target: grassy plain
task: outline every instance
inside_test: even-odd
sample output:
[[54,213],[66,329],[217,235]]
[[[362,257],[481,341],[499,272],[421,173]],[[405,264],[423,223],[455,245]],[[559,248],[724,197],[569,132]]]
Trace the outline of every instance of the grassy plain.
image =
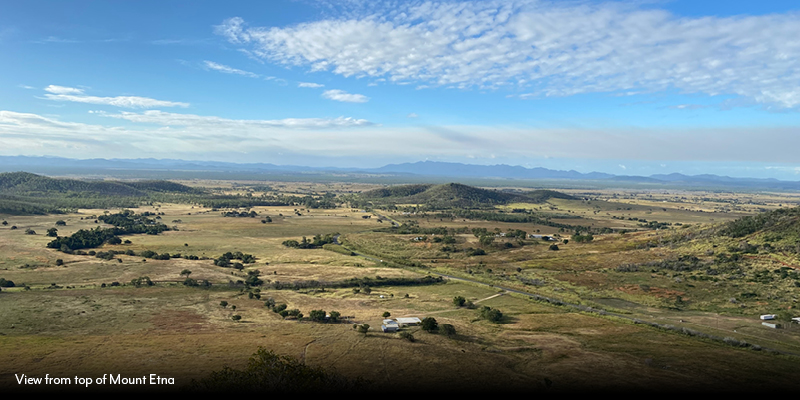
[[[408,391],[437,390],[577,391],[582,390],[753,391],[771,388],[798,389],[800,357],[747,349],[638,324],[626,319],[580,312],[573,308],[542,303],[488,285],[502,286],[601,308],[626,316],[686,327],[800,355],[800,332],[792,329],[775,330],[761,326],[757,315],[779,309],[792,311],[799,291],[784,280],[767,285],[752,282],[700,279],[699,272],[654,271],[619,272],[618,265],[656,261],[687,254],[701,255],[739,243],[731,239],[714,239],[710,242],[673,242],[674,234],[701,234],[704,227],[759,211],[797,203],[798,197],[779,194],[672,193],[612,190],[571,193],[591,200],[552,199],[545,204],[512,204],[498,209],[530,208],[537,212],[581,215],[580,224],[631,231],[598,235],[590,243],[562,242],[572,234],[547,225],[433,218],[429,215],[378,211],[404,224],[412,221],[420,227],[523,229],[529,233],[559,235],[559,251],[549,250],[550,242],[526,238],[522,247],[502,237],[483,247],[472,233],[455,234],[455,248],[484,247],[488,255],[471,257],[462,252],[442,251],[442,243],[413,241],[421,235],[386,232],[388,222],[377,222],[377,214],[349,208],[254,207],[258,217],[222,217],[222,211],[181,204],[160,204],[134,210],[161,213],[161,222],[179,229],[160,234],[123,236],[132,243],[98,248],[190,255],[207,258],[158,260],[122,255],[108,261],[85,255],[70,255],[46,248],[46,230],[62,219],[61,236],[102,225],[91,218],[110,210],[81,210],[75,214],[47,216],[0,216],[10,224],[0,227],[0,276],[17,284],[0,292],[0,386],[18,390],[14,375],[95,376],[110,373],[133,377],[152,373],[175,378],[180,386],[225,366],[242,367],[259,345],[347,376],[369,379],[373,390],[390,388]],[[354,278],[422,277],[427,273],[443,273],[471,279],[485,284],[457,281],[425,286],[377,286],[368,294],[347,288],[260,289],[261,300],[248,297],[251,291],[235,283],[257,268],[266,282],[339,281]],[[342,194],[368,189],[370,185],[198,181],[181,183],[238,193],[274,192],[308,194],[327,190]],[[379,331],[384,311],[399,316],[435,317],[439,324],[452,324],[458,333],[453,337],[425,332],[418,327],[404,328],[417,339],[413,342]],[[338,232],[348,247],[366,255],[348,256],[328,250],[287,248],[282,241]],[[312,310],[340,311],[347,323],[327,324],[281,317],[263,305],[267,297],[307,314]],[[241,271],[215,266],[212,259],[237,250],[257,257]],[[478,310],[453,306],[454,295],[504,312],[499,324],[480,319]],[[774,270],[778,263],[800,265],[794,255],[760,253],[755,268]],[[191,277],[212,282],[211,288],[182,286],[184,269],[192,270]],[[670,229],[648,230],[628,217],[672,223]],[[156,282],[152,287],[133,287],[130,280],[146,275]],[[371,325],[367,336],[354,331],[353,323]],[[418,261],[425,267],[406,267],[395,261]],[[143,390],[165,390],[161,387],[139,387]]]

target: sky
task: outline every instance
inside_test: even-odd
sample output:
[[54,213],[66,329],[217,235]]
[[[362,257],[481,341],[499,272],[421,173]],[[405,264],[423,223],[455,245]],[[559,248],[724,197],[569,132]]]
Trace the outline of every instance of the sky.
[[364,167],[429,160],[488,165],[501,164],[629,175],[679,173],[800,180],[800,4],[796,1],[536,1],[236,1],[42,1],[0,2],[0,155],[53,156],[75,158],[142,158],[258,162],[286,165]]

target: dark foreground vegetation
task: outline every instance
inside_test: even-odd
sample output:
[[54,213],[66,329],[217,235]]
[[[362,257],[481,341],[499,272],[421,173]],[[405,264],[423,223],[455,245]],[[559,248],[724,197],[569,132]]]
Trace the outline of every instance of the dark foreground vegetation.
[[246,368],[239,370],[226,367],[219,371],[215,371],[207,378],[197,381],[193,381],[188,391],[231,393],[251,392],[268,393],[294,393],[341,392],[357,390],[366,388],[367,384],[364,380],[351,380],[327,371],[321,368],[308,366],[291,357],[278,355],[271,351],[264,348],[260,348],[250,359]]

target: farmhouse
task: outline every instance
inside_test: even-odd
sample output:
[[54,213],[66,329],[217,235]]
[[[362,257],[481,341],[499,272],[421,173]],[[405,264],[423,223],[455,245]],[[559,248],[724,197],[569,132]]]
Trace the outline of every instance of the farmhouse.
[[529,238],[538,239],[549,241],[557,241],[557,239],[553,237],[546,235],[533,234],[529,234]]
[[395,332],[399,330],[399,326],[397,322],[391,319],[385,319],[384,321],[383,319],[383,323],[381,326],[382,331],[385,332]]

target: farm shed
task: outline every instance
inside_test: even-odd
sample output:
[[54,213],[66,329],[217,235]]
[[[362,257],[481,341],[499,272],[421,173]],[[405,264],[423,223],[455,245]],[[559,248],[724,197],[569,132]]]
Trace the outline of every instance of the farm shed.
[[421,323],[420,319],[416,317],[405,317],[403,318],[396,318],[397,322],[400,326],[411,325],[416,325]]

